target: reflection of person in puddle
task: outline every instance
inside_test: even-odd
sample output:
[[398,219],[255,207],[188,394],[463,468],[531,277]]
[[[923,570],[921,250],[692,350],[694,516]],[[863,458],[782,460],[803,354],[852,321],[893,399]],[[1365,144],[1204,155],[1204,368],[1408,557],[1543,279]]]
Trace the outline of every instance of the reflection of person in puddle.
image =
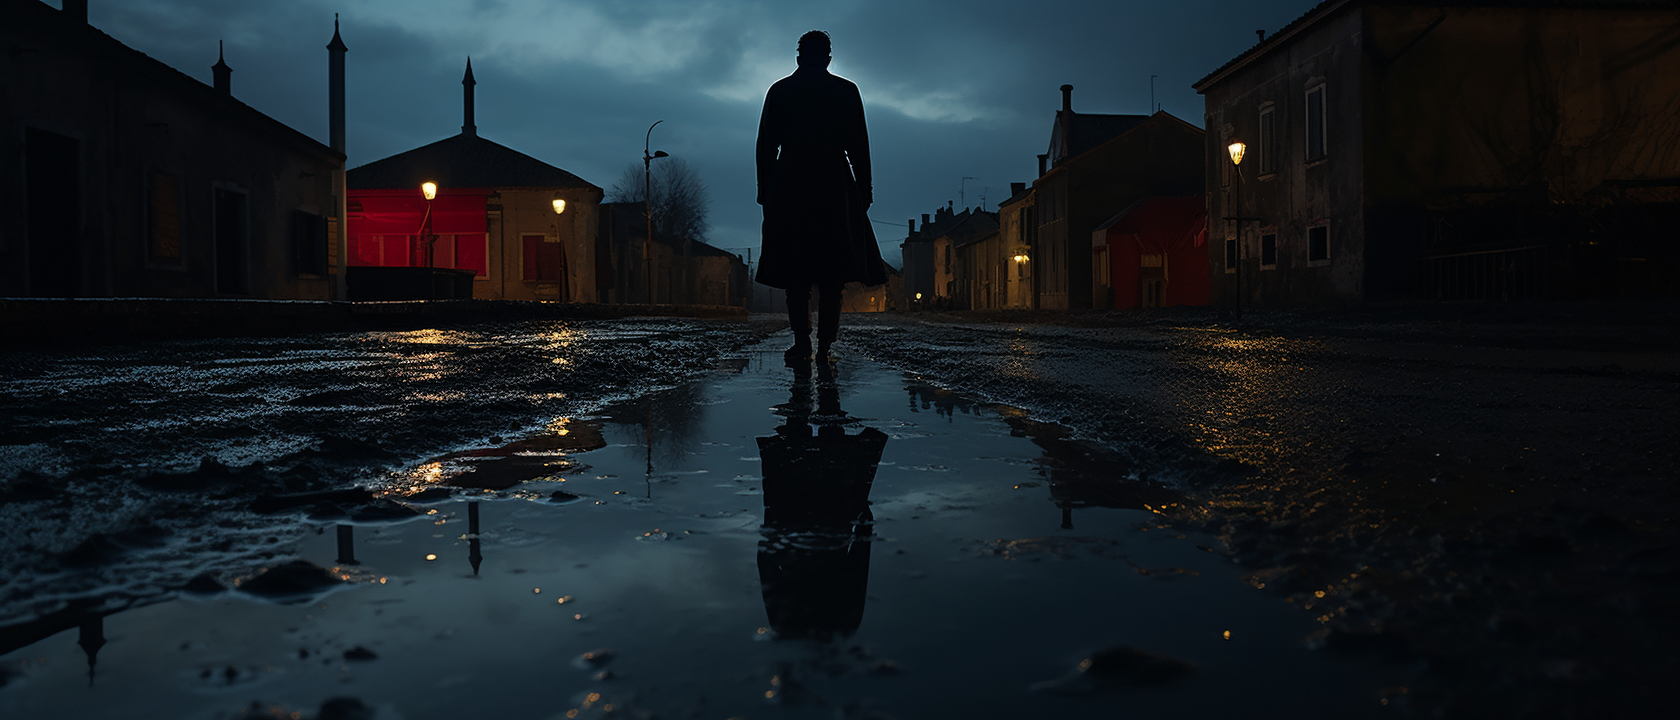
[[771,436],[758,438],[763,468],[765,519],[757,557],[763,596],[770,625],[780,637],[827,640],[852,634],[860,624],[865,602],[873,520],[867,498],[888,436],[872,427],[848,435],[844,426],[858,422],[844,415],[830,368],[820,364],[814,413],[810,370],[796,367],[790,401],[776,410],[787,421]]

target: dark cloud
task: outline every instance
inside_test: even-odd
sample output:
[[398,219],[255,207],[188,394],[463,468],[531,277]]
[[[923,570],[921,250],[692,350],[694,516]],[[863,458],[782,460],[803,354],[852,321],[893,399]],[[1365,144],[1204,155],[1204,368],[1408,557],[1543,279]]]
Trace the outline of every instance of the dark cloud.
[[686,159],[712,188],[713,243],[730,249],[757,246],[758,221],[752,153],[762,96],[769,83],[792,71],[796,37],[810,29],[825,29],[834,37],[834,70],[860,84],[869,116],[877,187],[873,215],[882,238],[901,238],[905,220],[958,200],[967,175],[967,204],[994,208],[1012,181],[1031,181],[1065,82],[1073,85],[1076,111],[1136,114],[1149,111],[1151,74],[1160,108],[1196,125],[1202,124],[1202,101],[1188,86],[1255,42],[1254,29],[1276,30],[1314,3],[1217,0],[1174,2],[801,2],[555,2],[539,0],[393,0],[253,2],[206,0],[93,0],[89,20],[112,36],[207,83],[219,39],[226,41],[236,97],[307,134],[324,139],[326,132],[326,50],[336,9],[348,52],[348,150],[352,167],[455,134],[462,123],[460,79],[469,54],[478,80],[476,122],[481,134],[608,187],[627,163],[639,161],[647,127],[659,119],[653,146]]

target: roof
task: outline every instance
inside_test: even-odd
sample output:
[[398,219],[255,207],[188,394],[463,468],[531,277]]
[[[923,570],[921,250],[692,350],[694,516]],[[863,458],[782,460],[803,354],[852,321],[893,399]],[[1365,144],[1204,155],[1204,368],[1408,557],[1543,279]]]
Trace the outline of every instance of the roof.
[[351,169],[346,175],[349,189],[413,188],[428,180],[445,187],[495,188],[500,187],[566,188],[600,188],[573,174],[475,134],[463,133]]
[[939,229],[931,238],[949,237],[954,245],[961,245],[984,237],[997,231],[999,227],[997,214],[984,211],[966,211],[953,218],[953,224]]
[[1150,115],[1114,114],[1089,114],[1058,110],[1051,138],[1050,159],[1053,165],[1081,154],[1103,143],[1136,127],[1149,119]]
[[[194,97],[196,101],[212,107],[218,105],[247,119],[253,127],[259,127],[323,155],[342,160],[342,153],[244,103],[231,94],[223,92],[163,62],[125,44],[100,30],[42,2],[8,2],[4,10],[8,23],[19,21],[37,23],[36,30],[44,41],[50,37],[49,33],[66,29],[88,33],[89,46],[111,52],[110,61],[123,63],[123,71],[136,73]],[[218,65],[227,66],[219,55]],[[11,48],[14,55],[23,49]]]
[[1192,85],[1199,93],[1248,61],[1285,42],[1295,34],[1349,4],[1415,5],[1431,7],[1540,8],[1573,8],[1671,10],[1680,9],[1680,1],[1674,0],[1436,0],[1432,2],[1421,0],[1324,0],[1279,30],[1238,55]]

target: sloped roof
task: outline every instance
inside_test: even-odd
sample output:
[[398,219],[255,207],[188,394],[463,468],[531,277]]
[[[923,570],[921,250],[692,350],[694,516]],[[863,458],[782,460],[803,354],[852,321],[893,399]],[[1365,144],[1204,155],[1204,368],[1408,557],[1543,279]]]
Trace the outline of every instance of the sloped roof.
[[435,182],[444,187],[491,188],[506,187],[561,188],[600,188],[569,172],[477,135],[464,133],[354,168],[346,174],[349,189],[415,188],[425,181]]
[[1069,111],[1058,111],[1052,134],[1050,152],[1052,163],[1057,164],[1081,154],[1107,141],[1136,127],[1149,119],[1150,115],[1116,114],[1088,114]]
[[[228,110],[250,129],[282,138],[310,151],[342,161],[343,154],[323,143],[246,104],[231,93],[224,93],[180,70],[127,45],[99,29],[43,2],[7,1],[4,10],[7,23],[17,22],[24,32],[44,41],[57,40],[63,33],[79,42],[85,40],[87,49],[106,54],[89,58],[98,63],[121,63],[125,72],[140,76],[127,81],[156,83],[158,87],[178,91],[205,107]],[[11,48],[14,55],[23,49]],[[226,65],[219,56],[217,64]]]

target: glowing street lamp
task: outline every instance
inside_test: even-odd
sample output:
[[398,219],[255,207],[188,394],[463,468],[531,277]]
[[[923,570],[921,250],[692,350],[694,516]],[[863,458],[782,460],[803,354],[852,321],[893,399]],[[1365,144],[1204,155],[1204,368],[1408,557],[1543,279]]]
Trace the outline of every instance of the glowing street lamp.
[[1244,156],[1246,149],[1246,145],[1240,140],[1236,138],[1232,138],[1227,147],[1228,152],[1234,165],[1239,166]]
[[419,234],[424,244],[424,252],[426,259],[426,267],[434,267],[433,246],[437,238],[428,231],[430,218],[432,210],[432,202],[437,196],[438,187],[436,183],[431,181],[426,181],[421,184],[421,192],[428,205],[422,222]]
[[1233,135],[1228,141],[1227,149],[1237,178],[1232,187],[1232,208],[1236,234],[1236,245],[1234,275],[1236,290],[1236,319],[1242,319],[1242,288],[1241,267],[1243,246],[1241,228],[1242,219],[1240,209],[1240,164],[1246,152],[1246,144]]
[[560,263],[559,272],[559,285],[558,294],[562,302],[570,301],[569,290],[569,269],[560,226],[559,216],[563,214],[566,207],[566,202],[557,190],[552,199],[552,207],[556,215],[555,222],[555,241],[558,245]]

